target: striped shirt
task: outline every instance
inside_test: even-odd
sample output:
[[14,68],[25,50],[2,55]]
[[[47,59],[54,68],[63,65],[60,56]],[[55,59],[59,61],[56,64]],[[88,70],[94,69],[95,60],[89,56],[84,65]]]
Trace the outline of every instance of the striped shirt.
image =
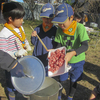
[[[15,53],[16,51],[20,49],[20,47],[17,43],[15,39],[17,38],[10,30],[5,27],[1,30],[0,35],[0,50],[4,50],[2,51],[9,53],[11,55]],[[18,28],[13,29],[21,36],[21,34]],[[29,44],[26,38],[25,40],[25,44]],[[24,30],[22,26],[23,32]],[[22,45],[21,41],[20,42]],[[19,38],[18,37],[18,39],[19,39]]]

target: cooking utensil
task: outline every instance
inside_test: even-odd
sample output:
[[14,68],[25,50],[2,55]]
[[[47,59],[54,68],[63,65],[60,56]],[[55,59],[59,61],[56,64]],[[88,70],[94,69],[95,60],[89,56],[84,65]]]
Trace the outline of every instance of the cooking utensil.
[[33,79],[35,78],[32,76],[28,76],[30,75],[25,74],[25,76]]
[[28,100],[58,100],[59,89],[60,90],[63,88],[61,84],[61,83],[58,82],[54,79],[49,77],[45,77],[45,80],[43,84],[39,90],[35,93],[28,96],[22,95],[26,98],[28,98]]
[[12,83],[14,87],[18,92],[22,94],[29,95],[34,93],[38,91],[42,85],[44,81],[45,77],[45,71],[44,66],[40,60],[36,57],[32,56],[25,56],[21,58],[17,61],[23,66],[24,69],[23,70],[25,74],[25,77],[19,77],[21,78],[11,76]]
[[[66,61],[64,63],[57,71],[55,71],[54,73],[50,71],[48,71],[48,75],[49,77],[54,77],[55,76],[61,75],[67,72],[68,72],[67,68],[68,69],[67,65],[66,65],[66,63],[65,63]],[[66,47],[64,46],[63,47],[57,48],[50,51],[49,51],[48,57],[50,57],[50,56],[52,52],[55,52],[57,49],[62,50],[65,49],[65,55],[66,55]],[[50,67],[49,64],[48,64],[48,70]],[[50,63],[48,62],[48,63]],[[67,71],[65,72],[65,71]]]
[[[37,36],[41,43],[44,47],[46,50],[47,52],[48,49],[47,48],[41,39],[38,35],[37,33]],[[30,26],[33,31],[35,30],[31,27],[33,26]]]

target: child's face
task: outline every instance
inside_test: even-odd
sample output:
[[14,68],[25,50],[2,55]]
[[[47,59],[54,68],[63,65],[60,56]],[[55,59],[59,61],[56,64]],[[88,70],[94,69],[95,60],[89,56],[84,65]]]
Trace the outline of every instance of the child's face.
[[45,23],[47,25],[51,24],[51,22],[53,18],[47,18],[43,17],[42,19],[44,24]]
[[75,18],[76,21],[79,22],[83,19],[80,18]]
[[64,29],[68,28],[71,24],[73,19],[73,17],[70,17],[70,19],[68,18],[66,22],[61,24],[58,23],[59,27],[63,29]]
[[13,28],[17,28],[21,26],[23,22],[23,18],[15,19],[13,21],[11,17],[9,20],[9,22],[12,27]]

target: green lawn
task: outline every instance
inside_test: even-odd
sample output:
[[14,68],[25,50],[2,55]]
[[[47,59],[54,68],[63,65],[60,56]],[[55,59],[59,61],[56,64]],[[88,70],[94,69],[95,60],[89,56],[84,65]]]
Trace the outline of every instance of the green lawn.
[[33,29],[37,26],[41,24],[42,22],[43,21],[34,20],[36,21],[28,20],[24,20],[24,22],[23,26],[25,31],[26,37],[28,40],[32,48],[32,51],[27,53],[30,55],[32,55],[32,52],[34,48],[34,45],[31,44],[31,36],[32,30],[30,26],[32,26]]

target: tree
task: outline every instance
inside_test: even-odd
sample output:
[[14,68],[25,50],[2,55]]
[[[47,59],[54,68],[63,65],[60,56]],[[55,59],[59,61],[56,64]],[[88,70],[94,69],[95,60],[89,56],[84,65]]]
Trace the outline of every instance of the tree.
[[32,15],[33,21],[35,19],[34,16],[33,11],[34,13],[35,8],[37,5],[36,3],[35,5],[35,0],[22,0],[27,3]]
[[100,0],[93,0],[95,1],[91,0],[93,1],[89,0],[88,1],[88,12],[91,16],[91,18],[94,22],[96,19],[96,17],[100,17],[97,15],[100,14]]
[[66,0],[63,2],[70,4],[72,6],[73,3],[72,0]]
[[73,7],[74,10],[75,8],[75,12],[79,11],[83,11],[85,9],[81,8],[89,1],[87,0],[83,0],[82,2],[79,0],[73,0],[75,1],[71,0],[63,0],[61,1],[69,4]]
[[75,12],[79,11],[81,11],[79,12],[84,11],[83,6],[89,1],[87,0],[82,0],[84,1],[76,0],[73,2],[71,1],[73,0],[65,0],[66,2],[66,3],[70,4],[73,8]]
[[99,16],[98,15],[100,12],[100,0],[85,0],[81,1],[79,0],[75,0],[72,4],[72,0],[65,0],[63,1],[69,4],[73,7],[75,13],[76,12],[82,12],[82,11],[89,14],[90,15],[92,20],[94,21],[97,19],[95,18]]
[[[97,16],[97,14],[95,17],[95,13],[96,14],[100,13],[100,0],[82,0],[84,1],[80,0],[74,0],[74,3],[73,1],[72,3],[73,0],[55,0],[61,3],[61,1],[69,4],[73,7],[75,13],[76,12],[82,12],[83,10],[84,13],[88,13],[91,17],[91,18],[94,22],[95,20]],[[33,13],[37,5],[35,2],[37,0],[24,0],[24,2],[26,2],[29,6],[29,8],[32,14],[33,19],[34,21],[34,14]],[[47,1],[52,1],[50,0],[38,0],[38,1],[43,3],[47,3]]]

